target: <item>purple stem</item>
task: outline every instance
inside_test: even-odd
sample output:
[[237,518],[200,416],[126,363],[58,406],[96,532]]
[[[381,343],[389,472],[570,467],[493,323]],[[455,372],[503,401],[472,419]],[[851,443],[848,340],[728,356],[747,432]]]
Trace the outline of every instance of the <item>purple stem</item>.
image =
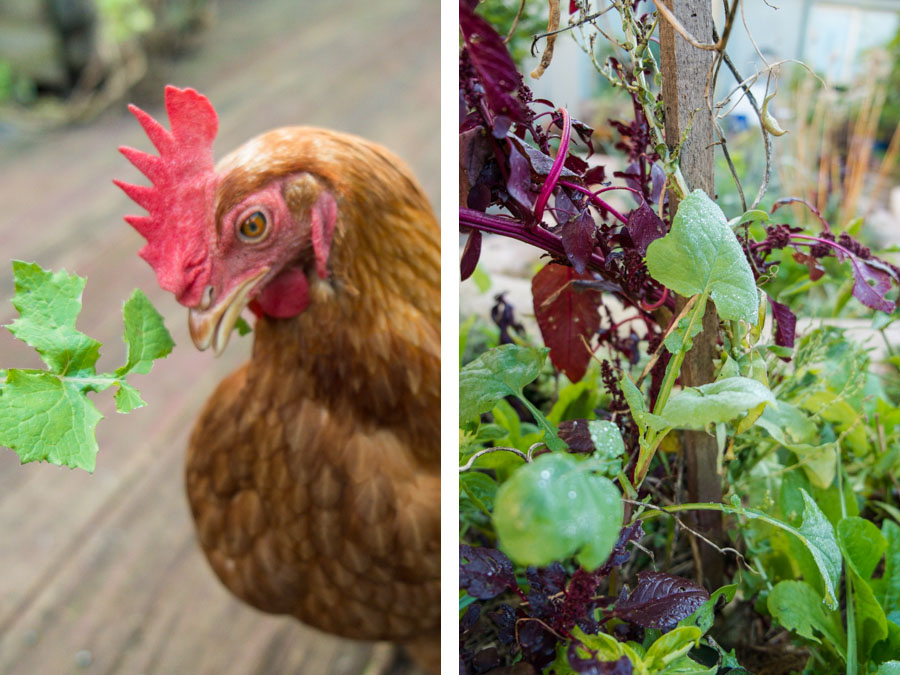
[[609,190],[622,189],[628,190],[640,195],[637,191],[626,187],[608,187],[595,192],[585,187],[566,181],[559,181],[559,185],[561,185],[578,191],[588,196],[596,205],[610,213],[626,226],[628,222],[627,218],[620,213],[606,202],[598,197],[598,195]]
[[562,136],[556,157],[547,178],[537,199],[535,204],[534,215],[537,222],[541,222],[544,210],[551,194],[556,185],[563,168],[564,163],[568,153],[568,147],[570,139],[571,129],[571,120],[566,108],[559,108],[559,111],[562,115]]
[[[566,258],[566,254],[560,237],[541,227],[536,227],[529,229],[522,227],[518,223],[470,209],[460,207],[459,212],[459,225],[509,237],[529,244],[541,249],[557,255],[562,258]],[[605,258],[595,251],[590,255],[589,266],[601,271],[605,271]]]

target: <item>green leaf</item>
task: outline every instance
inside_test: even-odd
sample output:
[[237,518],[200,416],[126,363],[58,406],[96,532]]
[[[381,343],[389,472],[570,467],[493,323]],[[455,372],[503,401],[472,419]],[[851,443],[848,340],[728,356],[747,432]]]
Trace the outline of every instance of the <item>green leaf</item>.
[[886,662],[880,664],[874,674],[875,675],[900,675],[900,661],[895,660]]
[[116,405],[117,412],[122,413],[127,413],[146,404],[141,397],[137,389],[123,381],[119,383],[119,387],[114,397]]
[[886,614],[900,610],[900,525],[890,520],[885,520],[882,524],[882,534],[887,543],[884,573],[882,577],[883,587],[880,596],[880,603]]
[[249,324],[244,318],[239,316],[234,324],[234,328],[241,337],[248,335],[252,332],[252,328]]
[[[661,671],[671,664],[687,654],[693,646],[697,646],[702,633],[700,629],[694,626],[680,626],[659,637],[648,649],[644,657],[644,663],[651,672]],[[697,672],[689,670],[678,670],[673,672]]]
[[61,272],[51,273],[34,264],[15,261],[13,265],[16,293],[12,302],[21,315],[8,327],[14,335],[36,349],[48,367],[47,371],[10,369],[2,372],[5,380],[0,386],[0,444],[17,452],[22,462],[41,461],[93,471],[98,450],[95,435],[96,424],[102,417],[86,394],[118,386],[115,400],[118,412],[128,412],[144,404],[137,390],[123,379],[126,373],[149,373],[153,360],[167,355],[174,345],[160,317],[141,291],[136,291],[123,308],[128,362],[114,374],[94,372],[101,344],[76,329],[75,324],[81,308],[81,297],[85,282],[83,278]]
[[857,573],[867,580],[871,578],[875,568],[886,550],[888,542],[874,523],[863,518],[857,517],[847,517],[838,522],[837,529],[838,542],[841,550],[847,560],[852,563]]
[[80,386],[44,371],[10,369],[0,400],[0,444],[17,452],[22,462],[41,461],[93,471],[98,450],[94,432],[96,425],[102,416],[84,395]]
[[[694,313],[690,313],[681,319],[676,327],[664,340],[664,344],[667,350],[672,354],[676,354],[683,347],[685,352],[690,351],[693,346],[693,338],[697,336],[703,329],[702,320],[690,321]],[[704,296],[701,303],[702,307],[695,308],[701,318],[705,310],[706,301]],[[686,336],[687,330],[691,331]]]
[[759,302],[755,281],[750,267],[735,235],[729,226],[721,209],[701,190],[695,190],[681,202],[668,235],[651,243],[648,248],[646,258],[648,271],[654,279],[685,297],[707,293],[714,302],[720,316],[727,320],[743,320],[751,324],[757,322]]
[[837,530],[839,546],[847,562],[848,572],[852,578],[851,586],[854,594],[857,628],[858,654],[861,662],[866,662],[874,644],[888,636],[887,618],[883,609],[879,604],[869,583],[870,577],[887,546],[887,542],[873,523],[860,517],[843,518],[838,524]]
[[839,612],[824,608],[818,593],[804,581],[785,580],[778,583],[769,594],[767,601],[768,610],[774,619],[785,628],[816,643],[821,643],[819,635],[825,637],[827,643],[834,647],[842,659],[846,660],[846,639]]
[[121,376],[128,373],[146,374],[150,372],[154,360],[167,356],[172,350],[174,343],[164,324],[163,319],[140,289],[136,289],[123,307],[123,315],[125,327],[124,340],[127,347],[127,359],[125,365],[116,370],[116,375]]
[[732,584],[721,587],[711,594],[709,598],[689,616],[681,620],[678,625],[681,626],[697,626],[703,635],[712,627],[714,621],[714,612],[719,598],[724,596],[726,604],[732,601],[737,589],[737,584]]
[[605,476],[614,477],[622,470],[622,458],[625,453],[625,445],[619,428],[612,422],[600,420],[590,420],[587,424],[590,437],[595,449],[592,454],[593,458],[600,461]]
[[540,456],[532,463],[521,466],[498,490],[494,507],[493,521],[501,549],[517,564],[541,566],[576,555],[577,561],[587,569],[595,569],[605,562],[617,540],[622,524],[624,509],[618,489],[606,478],[592,474],[570,455],[551,453]]
[[510,344],[497,347],[483,354],[465,366],[460,370],[459,383],[460,410],[459,415],[460,425],[481,414],[490,411],[498,400],[510,395],[517,396],[521,395],[523,388],[539,375],[549,350],[545,348],[531,348]]
[[671,428],[688,429],[702,429],[711,424],[728,422],[763,403],[775,403],[775,397],[767,387],[756,380],[743,377],[731,377],[694,388],[686,388],[669,399],[661,414]]
[[643,395],[636,385],[630,378],[624,371],[620,382],[624,396],[634,419],[642,433],[648,428],[658,431],[662,431],[670,427],[669,423],[662,417],[648,412]]
[[841,553],[835,535],[833,527],[816,503],[805,490],[800,489],[804,501],[803,522],[798,529],[805,539],[805,542],[813,557],[825,583],[826,595],[824,602],[832,609],[837,607],[836,591],[841,571]]
[[61,271],[53,273],[43,270],[38,264],[12,261],[16,293],[12,301],[20,316],[7,327],[15,337],[36,349],[51,370],[63,375],[91,372],[99,356],[100,343],[75,329],[76,319],[81,310],[81,298],[86,279]]
[[472,503],[480,510],[489,516],[493,510],[494,501],[498,487],[495,481],[489,476],[480,472],[468,471],[461,474],[459,480],[461,490]]

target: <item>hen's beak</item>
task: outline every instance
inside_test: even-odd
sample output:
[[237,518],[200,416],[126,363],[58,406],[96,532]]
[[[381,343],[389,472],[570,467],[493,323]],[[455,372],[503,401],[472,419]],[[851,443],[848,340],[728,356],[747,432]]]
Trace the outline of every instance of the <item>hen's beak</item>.
[[227,345],[233,328],[238,318],[248,302],[248,297],[257,284],[269,271],[269,267],[264,267],[256,274],[240,283],[225,297],[211,307],[202,309],[192,307],[189,311],[189,329],[191,337],[196,347],[202,351],[212,346],[214,351],[217,356],[221,354]]

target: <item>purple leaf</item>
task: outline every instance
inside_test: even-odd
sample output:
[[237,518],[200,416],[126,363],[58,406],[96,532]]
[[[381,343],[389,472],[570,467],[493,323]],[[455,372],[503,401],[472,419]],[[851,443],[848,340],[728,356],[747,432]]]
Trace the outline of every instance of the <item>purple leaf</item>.
[[507,189],[511,197],[530,210],[534,202],[534,198],[531,190],[532,180],[532,174],[531,165],[527,157],[518,149],[517,145],[511,143],[509,159],[510,163],[510,173],[507,182]]
[[666,232],[664,223],[644,200],[641,205],[631,211],[628,217],[627,229],[638,251],[642,256],[646,255],[647,248],[651,242],[664,236]]
[[586,161],[585,161],[576,155],[568,154],[564,162],[564,166],[579,175],[583,174],[588,170],[589,166]]
[[776,345],[786,347],[793,348],[795,340],[796,316],[787,305],[778,302],[767,295],[770,304],[772,308],[775,321],[775,332],[774,336]]
[[516,612],[509,604],[503,603],[499,605],[496,611],[491,612],[487,615],[497,628],[497,639],[504,645],[509,646],[515,643]]
[[473,274],[479,259],[481,251],[482,233],[477,230],[473,230],[469,234],[461,259],[460,264],[461,281],[465,281]]
[[809,277],[811,281],[815,281],[822,277],[825,273],[825,269],[814,256],[802,252],[798,250],[793,253],[793,257],[796,262],[807,265],[809,273]]
[[[517,148],[522,154],[526,156],[534,173],[540,176],[548,176],[554,164],[554,159],[541,151],[513,136],[507,138],[513,147]],[[573,178],[578,176],[574,172],[564,167],[559,177]]]
[[487,160],[491,157],[491,147],[484,127],[480,126],[459,134],[459,155],[460,167],[464,170],[466,179],[469,185],[474,185],[477,181]]
[[608,560],[599,571],[600,576],[605,576],[609,574],[613,568],[622,566],[630,559],[631,553],[627,548],[627,543],[631,541],[638,542],[645,535],[642,526],[642,521],[638,520],[630,525],[623,527],[621,531],[618,539]]
[[585,185],[591,185],[600,184],[604,182],[606,178],[606,171],[605,166],[600,165],[589,168],[584,174],[583,178]]
[[518,642],[525,661],[540,669],[544,668],[554,660],[558,638],[544,626],[541,621],[525,619],[519,621]]
[[462,633],[472,628],[480,616],[481,612],[481,605],[474,603],[469,605],[459,622],[459,631]]
[[888,313],[892,312],[894,308],[894,303],[886,299],[885,294],[891,290],[892,284],[892,275],[887,271],[876,266],[874,260],[863,260],[853,255],[851,261],[855,281],[852,293],[858,300],[868,307]]
[[[633,671],[633,665],[627,656],[622,656],[618,661],[598,661],[593,652],[577,641],[571,641],[567,649],[566,656],[569,664],[574,673],[581,675],[631,675]],[[587,658],[580,656],[579,650],[587,651],[592,654]]]
[[493,137],[499,140],[504,138],[507,134],[512,124],[512,120],[506,116],[497,116],[494,120],[492,132]]
[[662,630],[671,629],[682,619],[688,616],[709,598],[709,593],[701,586],[690,580],[668,574],[655,572],[641,572],[638,576],[638,584],[634,591],[626,598],[620,597],[615,604],[614,613],[618,617],[646,628],[654,628]]
[[595,291],[576,291],[571,281],[591,278],[590,273],[579,274],[571,267],[551,263],[542,268],[531,281],[535,315],[546,346],[550,348],[550,358],[555,367],[564,372],[572,382],[577,382],[584,376],[591,359],[591,353],[585,346],[584,340],[589,340],[599,327],[600,317],[597,307],[600,297]]
[[516,588],[516,583],[512,563],[501,551],[494,549],[460,545],[460,567],[459,571],[460,587],[466,589],[471,596],[480,599],[490,599],[507,589]]
[[589,210],[585,209],[579,216],[564,223],[560,231],[562,243],[568,259],[579,275],[584,274],[587,265],[595,245],[596,226]]
[[519,84],[519,76],[514,63],[502,39],[487,21],[475,13],[469,2],[460,0],[459,24],[472,64],[477,71],[485,91],[485,96],[488,106],[495,115],[505,115],[515,122],[525,122],[525,112],[521,103],[514,94]]
[[569,450],[574,453],[583,453],[588,454],[594,452],[595,448],[586,419],[575,419],[560,422],[558,428],[558,435],[569,446]]

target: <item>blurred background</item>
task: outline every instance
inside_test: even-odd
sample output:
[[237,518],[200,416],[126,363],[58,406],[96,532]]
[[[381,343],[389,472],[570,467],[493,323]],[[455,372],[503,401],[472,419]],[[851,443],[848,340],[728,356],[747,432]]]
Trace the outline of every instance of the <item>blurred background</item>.
[[[378,673],[391,671],[392,652],[387,646],[350,644],[305,628],[292,619],[266,616],[236,601],[215,578],[197,546],[183,488],[183,459],[190,427],[215,385],[248,357],[253,337],[234,336],[222,358],[195,351],[187,334],[187,311],[157,287],[151,268],[136,256],[144,241],[121,218],[141,210],[112,184],[113,177],[144,184],[145,179],[115,150],[120,144],[151,150],[150,142],[124,105],[133,101],[167,124],[161,105],[164,83],[194,87],[209,97],[220,115],[217,158],[260,132],[282,125],[311,124],[357,133],[387,146],[409,163],[438,210],[439,166],[439,3],[398,0],[392,2],[263,0],[1,0],[0,5],[0,251],[0,324],[13,320],[11,258],[88,277],[78,328],[104,343],[98,369],[113,370],[125,361],[120,307],[136,286],[144,290],[164,316],[177,344],[172,354],[135,382],[148,405],[127,415],[116,414],[110,391],[91,396],[105,418],[97,427],[100,450],[94,475],[43,464],[20,465],[16,454],[0,449],[0,673]],[[33,350],[0,331],[0,367],[42,367]]]

